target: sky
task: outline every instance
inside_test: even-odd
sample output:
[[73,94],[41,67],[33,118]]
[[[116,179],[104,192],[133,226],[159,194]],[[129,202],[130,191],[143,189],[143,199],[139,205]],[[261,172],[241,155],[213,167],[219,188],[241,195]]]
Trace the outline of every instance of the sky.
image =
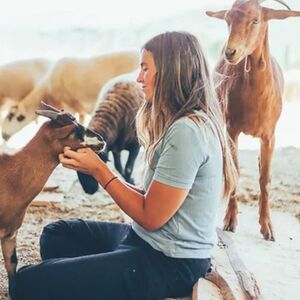
[[[115,27],[121,26],[129,23],[134,24],[147,22],[150,19],[154,19],[163,16],[168,16],[178,14],[184,10],[200,9],[221,2],[218,0],[120,0],[86,0],[82,1],[74,0],[50,0],[46,1],[36,0],[0,0],[1,5],[0,16],[0,29],[7,29],[39,27],[47,28],[56,27],[61,25],[70,26],[88,26]],[[222,5],[231,4],[232,0],[222,0]]]
[[[225,8],[229,8],[234,0],[43,0],[0,0],[1,5],[0,16],[0,30],[30,29],[34,28],[55,29],[58,27],[87,27],[116,28],[131,24],[133,25],[146,23],[150,20],[164,16],[170,16],[179,14],[183,11],[215,7]],[[285,0],[293,9],[300,9],[300,0]],[[264,2],[264,5],[275,7],[283,7],[274,1],[269,1]]]

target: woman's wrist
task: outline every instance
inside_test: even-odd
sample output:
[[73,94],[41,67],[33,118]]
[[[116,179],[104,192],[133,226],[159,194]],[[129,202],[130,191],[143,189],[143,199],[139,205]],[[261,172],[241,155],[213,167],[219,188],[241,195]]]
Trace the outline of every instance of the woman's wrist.
[[109,181],[116,179],[117,177],[109,168],[103,161],[100,161],[98,166],[98,163],[96,168],[95,166],[95,171],[91,174],[98,182],[98,183],[102,185],[102,187],[105,187],[105,189],[108,187]]

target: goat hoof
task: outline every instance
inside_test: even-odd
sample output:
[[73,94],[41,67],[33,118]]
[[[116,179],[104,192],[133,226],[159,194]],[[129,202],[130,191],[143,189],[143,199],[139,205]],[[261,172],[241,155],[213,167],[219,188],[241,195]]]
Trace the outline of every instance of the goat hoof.
[[264,222],[260,222],[261,226],[261,227],[260,231],[263,236],[265,240],[270,241],[275,241],[275,238],[273,232],[272,223],[271,225],[270,221],[266,221]]
[[271,230],[267,230],[263,232],[261,229],[261,232],[265,240],[270,241],[275,241],[275,238]]
[[230,224],[225,224],[223,228],[224,231],[228,231],[235,232],[236,231],[236,227]]
[[235,217],[230,215],[229,217],[227,214],[224,220],[224,224],[223,229],[224,231],[228,231],[235,232],[236,230],[237,225],[237,221]]

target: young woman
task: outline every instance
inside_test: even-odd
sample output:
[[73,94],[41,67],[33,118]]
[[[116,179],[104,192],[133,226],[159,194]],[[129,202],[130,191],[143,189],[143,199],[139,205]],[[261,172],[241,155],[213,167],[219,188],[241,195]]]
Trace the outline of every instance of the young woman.
[[146,170],[144,176],[143,189],[128,185],[115,174],[88,148],[74,152],[68,148],[59,156],[62,166],[92,174],[124,212],[134,220],[131,225],[105,222],[80,220],[63,220],[49,224],[44,228],[40,243],[43,262],[37,265],[24,268],[18,272],[16,286],[17,300],[25,299],[36,300],[120,300],[156,300],[168,297],[181,297],[190,294],[194,283],[209,270],[211,251],[216,240],[217,209],[221,198],[228,196],[234,186],[236,178],[234,165],[224,131],[223,119],[218,101],[213,90],[206,61],[197,39],[192,34],[181,32],[167,32],[154,37],[143,46],[141,54],[141,69],[137,80],[142,86],[145,96],[145,102],[138,113],[136,125],[139,138],[145,149]]

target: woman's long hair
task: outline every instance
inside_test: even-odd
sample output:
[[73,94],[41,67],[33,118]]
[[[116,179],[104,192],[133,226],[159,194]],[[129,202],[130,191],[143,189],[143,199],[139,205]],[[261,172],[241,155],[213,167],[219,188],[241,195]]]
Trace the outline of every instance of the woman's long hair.
[[225,127],[224,120],[219,103],[215,94],[207,63],[197,38],[192,34],[184,32],[167,32],[156,36],[147,42],[142,49],[150,52],[153,56],[157,71],[155,79],[153,100],[150,102],[145,102],[138,112],[136,122],[138,136],[142,145],[145,149],[146,160],[150,162],[156,147],[161,140],[172,123],[183,116],[187,116],[196,117],[201,124],[206,122],[197,111],[202,111],[206,114],[212,129],[218,137],[222,146],[223,156],[224,196],[226,199],[236,186],[237,178],[237,173],[231,152],[231,144],[225,131]]

